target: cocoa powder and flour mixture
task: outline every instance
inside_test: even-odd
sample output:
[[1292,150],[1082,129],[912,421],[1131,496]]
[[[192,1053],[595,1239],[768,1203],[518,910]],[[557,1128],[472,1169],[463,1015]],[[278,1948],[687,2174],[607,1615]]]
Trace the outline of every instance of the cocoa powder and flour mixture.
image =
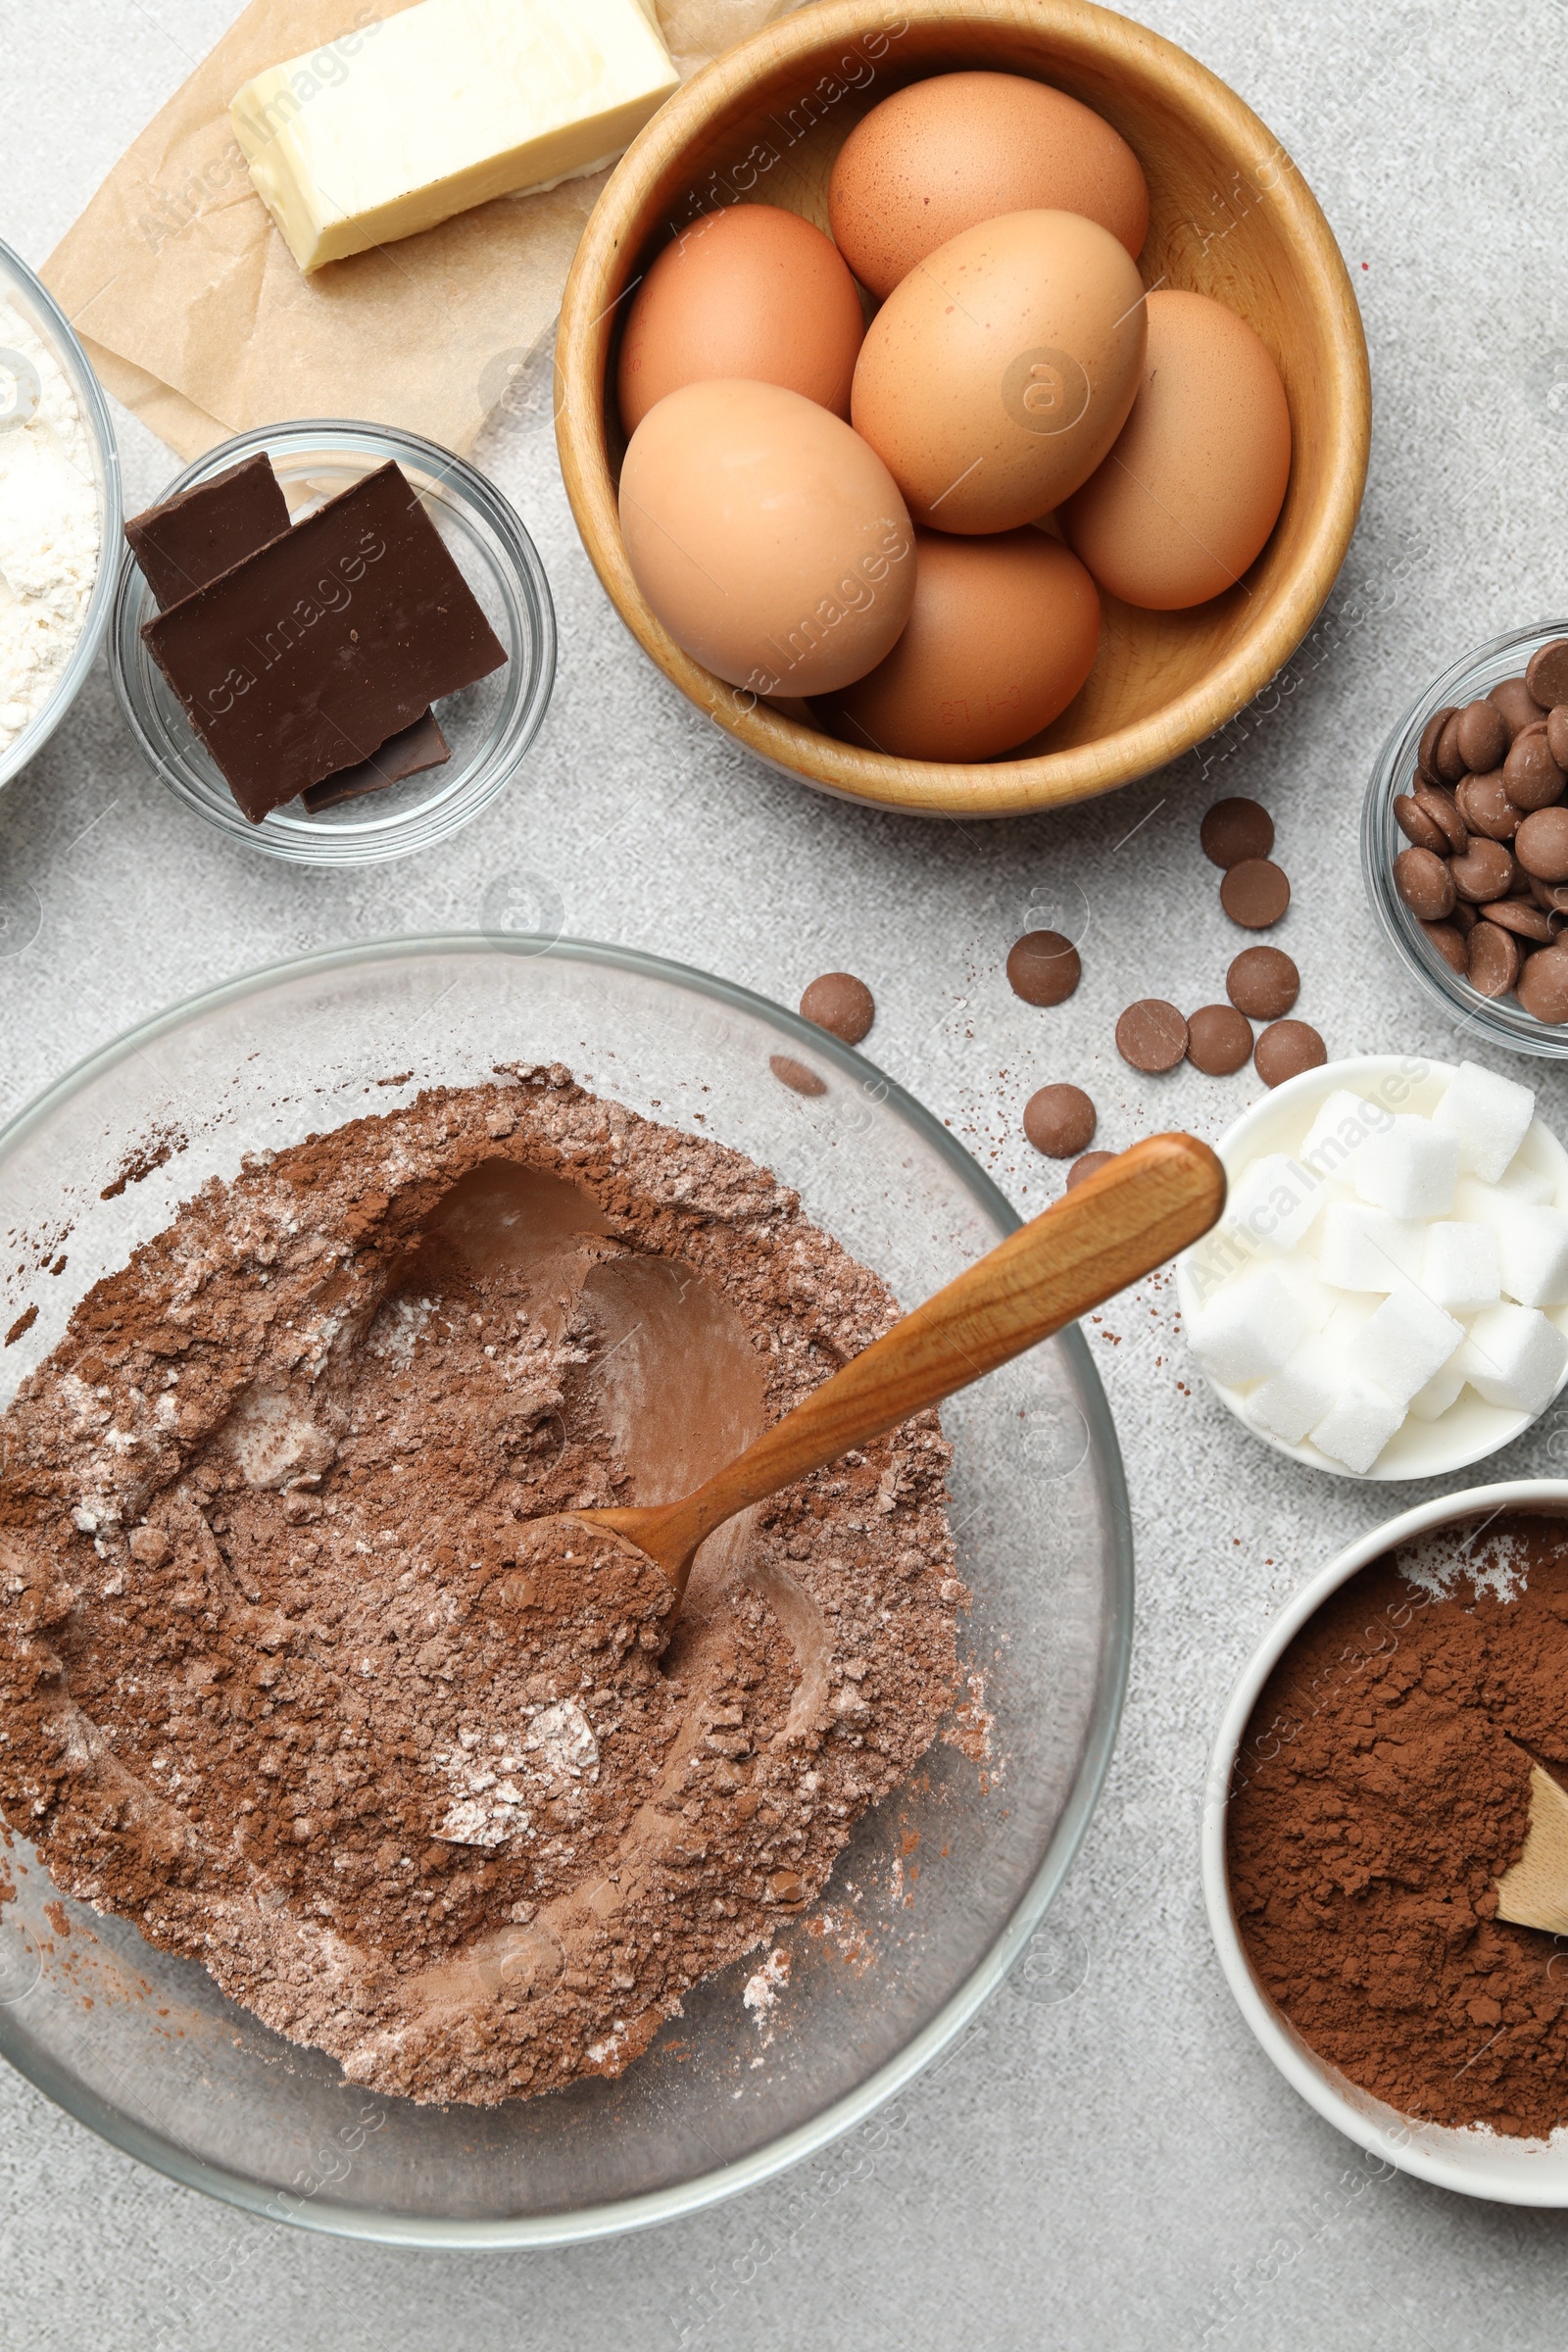
[[910,1771],[954,1693],[958,1584],[944,1507],[948,1451],[932,1413],[807,1480],[710,1540],[674,1629],[663,1576],[636,1550],[578,1523],[540,1532],[530,1521],[573,1506],[660,1500],[684,1493],[895,1319],[887,1290],[802,1216],[795,1198],[737,1152],[644,1121],[552,1069],[523,1069],[315,1138],[208,1187],[121,1272],[98,1284],[0,1424],[0,1815],[37,1843],[56,1883],[205,1965],[225,1991],[379,2091],[485,2103],[624,2069],[694,1983],[760,1943],[820,1889],[858,1816]]
[[1480,2123],[1508,2135],[1545,2136],[1568,2122],[1568,1952],[1559,1938],[1495,1919],[1494,1881],[1519,1858],[1527,1830],[1531,1756],[1568,1785],[1568,1523],[1527,1515],[1437,1532],[1350,1579],[1302,1629],[1264,1687],[1242,1745],[1229,1811],[1229,1864],[1236,1922],[1261,1984],[1308,2043],[1354,2082],[1407,2115],[1457,2128]]

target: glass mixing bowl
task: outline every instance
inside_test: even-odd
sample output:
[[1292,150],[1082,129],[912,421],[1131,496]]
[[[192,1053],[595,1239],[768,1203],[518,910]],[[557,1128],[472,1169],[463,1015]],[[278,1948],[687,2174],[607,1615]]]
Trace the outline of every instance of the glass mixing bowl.
[[[0,303],[21,315],[24,326],[49,349],[70,385],[86,430],[99,510],[100,549],[97,574],[80,632],[50,696],[0,755],[0,787],[25,765],[57,727],[81,687],[109,625],[122,517],[119,454],[107,400],[71,323],[36,275],[10,247],[0,241]],[[36,372],[25,353],[12,354],[0,348],[0,432],[31,412],[37,393]],[[0,325],[0,347],[8,340]]]
[[[1121,1701],[1133,1619],[1129,1519],[1114,1431],[1086,1345],[1076,1328],[948,1402],[942,1420],[955,1448],[952,1518],[974,1606],[960,1622],[960,1656],[982,1682],[992,1753],[983,1766],[939,1740],[912,1783],[863,1818],[817,1905],[781,1932],[794,1965],[765,2040],[741,1997],[756,1955],[699,1987],[625,2076],[487,2109],[371,2098],[321,2053],[288,2043],[221,1995],[200,1968],[148,1947],[130,1924],[59,1899],[12,1824],[15,1897],[0,1908],[0,2048],[37,2086],[111,2141],[186,2184],[315,2230],[418,2244],[548,2245],[666,2219],[742,2189],[821,2147],[905,2083],[952,2040],[1018,1956],[1063,1877],[1105,1773]],[[557,1061],[631,1108],[742,1149],[800,1192],[806,1210],[912,1307],[1018,1224],[1007,1202],[939,1122],[848,1048],[765,1000],[687,968],[621,950],[514,935],[370,943],[267,969],[181,1004],[95,1055],[0,1133],[0,1222],[14,1236],[0,1297],[4,1397],[57,1341],[75,1302],[212,1175],[230,1176],[244,1156],[412,1099],[422,1086],[482,1081],[497,1062]]]
[[493,801],[514,775],[546,713],[556,673],[556,625],[548,580],[533,542],[514,509],[486,477],[441,446],[400,428],[335,420],[302,420],[255,428],[206,453],[166,486],[160,503],[265,451],[297,521],[384,464],[398,464],[443,540],[509,658],[504,666],[439,703],[435,713],[452,752],[449,760],[375,792],[310,812],[299,798],[250,823],[140,634],[159,609],[145,576],[127,547],[121,556],[109,646],[111,681],[135,740],[153,769],[174,796],[230,838],[290,861],[323,865],[361,865],[399,857],[447,839]]

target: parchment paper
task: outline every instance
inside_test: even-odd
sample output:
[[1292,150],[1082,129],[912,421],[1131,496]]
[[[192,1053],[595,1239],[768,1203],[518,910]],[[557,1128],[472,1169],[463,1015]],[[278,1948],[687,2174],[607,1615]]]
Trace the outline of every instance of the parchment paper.
[[[464,452],[552,325],[580,232],[609,172],[569,181],[545,194],[500,199],[415,237],[302,274],[253,187],[226,112],[234,93],[258,70],[313,51],[322,83],[348,74],[368,28],[415,0],[251,0],[232,27],[121,160],[42,270],[107,387],[187,461],[241,430],[286,417],[346,416],[401,425]],[[682,79],[753,30],[790,12],[796,0],[673,0],[656,10]]]

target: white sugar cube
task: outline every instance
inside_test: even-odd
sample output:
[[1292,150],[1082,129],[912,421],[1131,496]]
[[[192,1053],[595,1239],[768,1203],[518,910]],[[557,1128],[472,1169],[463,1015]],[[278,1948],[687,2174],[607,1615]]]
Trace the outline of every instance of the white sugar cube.
[[1304,1332],[1304,1318],[1288,1286],[1272,1270],[1250,1273],[1222,1287],[1200,1310],[1188,1330],[1191,1348],[1205,1375],[1223,1386],[1237,1386],[1272,1375],[1284,1365]]
[[1349,1179],[1351,1159],[1370,1137],[1386,1130],[1392,1122],[1390,1112],[1344,1088],[1334,1090],[1323,1102],[1296,1155],[1304,1166],[1324,1178]]
[[1324,1203],[1324,1187],[1308,1171],[1283,1153],[1266,1154],[1245,1167],[1230,1192],[1225,1214],[1227,1224],[1236,1225],[1263,1246],[1277,1251],[1293,1251],[1304,1238]]
[[1396,1433],[1403,1419],[1403,1408],[1357,1372],[1344,1382],[1332,1406],[1310,1431],[1312,1442],[1321,1451],[1359,1475],[1370,1469],[1388,1441]]
[[1425,1422],[1436,1421],[1456,1401],[1465,1385],[1465,1375],[1456,1357],[1443,1367],[1409,1401],[1408,1412],[1410,1416]]
[[1468,1061],[1463,1061],[1433,1114],[1432,1125],[1458,1140],[1463,1170],[1494,1184],[1502,1175],[1527,1134],[1534,1116],[1535,1099],[1531,1089]]
[[1501,1289],[1509,1298],[1529,1307],[1568,1303],[1568,1215],[1552,1207],[1524,1204],[1510,1210],[1500,1222],[1496,1237],[1500,1259]]
[[1322,1331],[1343,1295],[1332,1290],[1320,1279],[1315,1261],[1303,1253],[1276,1259],[1273,1268],[1283,1282],[1300,1311],[1304,1331],[1309,1332]]
[[1404,1288],[1386,1298],[1356,1337],[1353,1360],[1355,1373],[1373,1384],[1401,1409],[1451,1357],[1467,1337],[1463,1326],[1414,1288]]
[[1457,1315],[1466,1315],[1497,1302],[1500,1296],[1498,1236],[1492,1223],[1439,1220],[1428,1227],[1419,1282],[1421,1291],[1438,1306]]
[[[1325,1335],[1331,1344],[1342,1350],[1348,1350],[1376,1310],[1377,1300],[1364,1293],[1333,1294],[1335,1303],[1325,1329]],[[1351,1359],[1348,1353],[1344,1356],[1344,1368],[1348,1373]]]
[[1289,1445],[1299,1445],[1313,1425],[1331,1409],[1345,1377],[1344,1353],[1320,1333],[1309,1333],[1293,1352],[1283,1368],[1251,1391],[1247,1399],[1247,1413],[1250,1420]]
[[1505,1171],[1496,1188],[1502,1199],[1509,1203],[1555,1204],[1557,1197],[1557,1184],[1553,1177],[1524,1162],[1522,1154],[1517,1156]]
[[1477,1392],[1490,1403],[1533,1414],[1542,1410],[1552,1396],[1568,1358],[1568,1339],[1538,1309],[1504,1301],[1477,1315],[1454,1361]]
[[1356,1153],[1350,1171],[1358,1199],[1405,1220],[1446,1216],[1452,1205],[1455,1185],[1460,1171],[1460,1146],[1458,1136],[1441,1131],[1424,1118],[1400,1114],[1386,1132],[1370,1137]]
[[1402,1280],[1419,1281],[1424,1244],[1424,1228],[1418,1223],[1395,1217],[1384,1210],[1352,1202],[1330,1202],[1324,1212],[1318,1257],[1323,1280],[1335,1288],[1352,1291],[1392,1292]]

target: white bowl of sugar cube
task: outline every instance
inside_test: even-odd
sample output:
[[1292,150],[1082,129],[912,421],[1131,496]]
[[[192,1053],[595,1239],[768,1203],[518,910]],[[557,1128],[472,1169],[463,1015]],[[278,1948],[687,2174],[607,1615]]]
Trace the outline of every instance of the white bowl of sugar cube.
[[1177,1261],[1178,1291],[1189,1346],[1211,1387],[1252,1433],[1289,1457],[1337,1475],[1395,1481],[1446,1475],[1504,1446],[1546,1409],[1568,1380],[1568,1152],[1536,1115],[1533,1090],[1479,1065],[1388,1054],[1330,1063],[1287,1082],[1242,1116],[1217,1145],[1231,1189],[1221,1223]]

